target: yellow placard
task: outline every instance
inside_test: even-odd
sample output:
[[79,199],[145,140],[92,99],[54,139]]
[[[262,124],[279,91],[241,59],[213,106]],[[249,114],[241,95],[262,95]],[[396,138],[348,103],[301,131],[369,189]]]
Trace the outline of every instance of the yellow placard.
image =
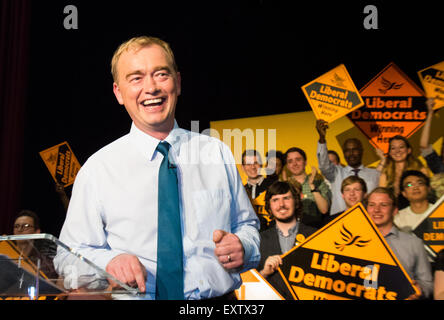
[[66,187],[74,183],[75,178],[77,174],[81,167],[79,162],[72,151],[67,141],[64,142],[40,152],[39,153],[55,182],[60,184]]
[[254,199],[253,198],[252,204],[257,214],[263,217],[267,223],[267,225],[269,225],[273,219],[271,215],[265,210],[265,199],[266,191],[263,191],[261,194]]
[[418,72],[419,77],[427,97],[435,99],[435,103],[434,110],[444,107],[444,61],[424,69]]
[[359,203],[312,235],[304,242],[282,256],[283,263],[278,270],[294,299],[314,300],[321,299],[334,299],[393,300],[406,299],[415,292],[419,294],[408,275],[366,212],[363,206]]
[[238,300],[285,300],[262,276],[256,269],[251,269],[241,274],[242,284],[240,288],[235,290],[236,295]]
[[362,106],[364,103],[349,74],[345,66],[342,64],[307,84],[301,87],[317,119],[322,119],[330,123],[342,117],[352,111]]

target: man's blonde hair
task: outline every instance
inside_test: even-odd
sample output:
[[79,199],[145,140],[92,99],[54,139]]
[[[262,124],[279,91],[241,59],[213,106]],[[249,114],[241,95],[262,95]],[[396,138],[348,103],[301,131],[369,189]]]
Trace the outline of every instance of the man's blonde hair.
[[167,54],[167,56],[171,63],[176,74],[178,71],[173,52],[170,47],[168,43],[156,37],[144,36],[139,37],[135,37],[121,44],[117,50],[115,51],[111,61],[111,71],[113,78],[114,82],[118,83],[118,79],[117,66],[118,62],[122,53],[127,52],[131,50],[137,51],[145,47],[148,47],[154,45],[158,45],[164,49]]

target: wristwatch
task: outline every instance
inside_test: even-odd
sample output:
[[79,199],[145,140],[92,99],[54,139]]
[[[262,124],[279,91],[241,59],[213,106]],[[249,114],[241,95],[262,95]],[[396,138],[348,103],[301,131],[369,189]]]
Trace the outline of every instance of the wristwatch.
[[320,192],[318,188],[316,186],[315,188],[310,190],[312,192],[310,193],[316,192]]

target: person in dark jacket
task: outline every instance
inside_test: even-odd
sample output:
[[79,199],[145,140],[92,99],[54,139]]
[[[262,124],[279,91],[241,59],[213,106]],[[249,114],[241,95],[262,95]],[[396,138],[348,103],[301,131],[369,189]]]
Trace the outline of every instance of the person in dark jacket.
[[260,232],[260,249],[261,259],[257,269],[266,280],[285,298],[290,298],[284,282],[277,270],[282,263],[281,255],[290,250],[296,245],[302,242],[309,236],[317,230],[301,222],[302,214],[302,209],[301,192],[292,185],[287,182],[276,181],[269,187],[265,196],[265,208],[268,213],[274,217],[275,222],[275,226],[264,231]]

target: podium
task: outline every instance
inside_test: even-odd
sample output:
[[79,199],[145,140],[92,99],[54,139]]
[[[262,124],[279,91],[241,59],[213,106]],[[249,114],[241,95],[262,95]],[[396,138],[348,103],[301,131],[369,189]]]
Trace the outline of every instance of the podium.
[[121,282],[83,256],[79,254],[52,235],[48,234],[32,234],[28,235],[16,235],[0,236],[0,300],[90,300],[136,299],[142,295],[137,288],[133,288]]

